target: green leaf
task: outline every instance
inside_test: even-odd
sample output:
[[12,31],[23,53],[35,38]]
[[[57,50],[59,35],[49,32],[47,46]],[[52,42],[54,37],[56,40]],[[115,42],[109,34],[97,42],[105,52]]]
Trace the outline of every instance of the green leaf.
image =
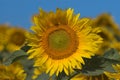
[[21,50],[24,50],[22,51],[27,52],[31,47],[32,46],[28,46],[26,45],[22,47]]
[[91,57],[91,59],[85,58],[83,58],[85,63],[86,64],[82,65],[82,70],[80,69],[73,69],[77,72],[75,72],[71,75],[70,76],[68,79],[66,77],[66,80],[70,80],[71,78],[79,74],[83,74],[87,76],[95,76],[100,75],[104,73],[104,71],[115,72],[115,71],[112,66],[112,64],[116,64],[120,63],[120,55],[117,53],[119,52],[114,49],[110,49],[109,51],[105,52],[106,53],[102,56],[100,56],[96,55]]
[[20,61],[23,66],[26,73],[27,73],[26,80],[31,80],[34,73],[34,66],[33,68],[34,60],[33,59],[29,59],[26,57],[22,58],[24,59],[20,59]]
[[6,51],[2,51],[1,53],[0,51],[0,59],[1,63],[2,63],[9,57],[11,53]]
[[116,64],[119,63],[111,60],[105,60],[104,64],[101,64],[101,66],[102,66],[104,71],[115,72],[115,71],[112,66],[112,64]]
[[110,51],[104,52],[106,53],[102,56],[97,56],[97,55],[92,57],[91,59],[83,58],[85,62],[85,65],[81,65],[83,66],[82,70],[76,69],[74,70],[77,72],[79,73],[77,74],[81,73],[85,75],[94,76],[98,75],[103,74],[104,71],[115,72],[115,71],[112,66],[114,64],[120,64],[120,56],[117,50],[113,49],[108,50]]
[[22,58],[27,56],[27,52],[26,54],[23,50],[18,50],[12,53],[11,54],[3,63],[5,65],[9,65],[15,61],[19,60],[17,59],[22,59]]
[[111,48],[110,50],[104,53],[103,57],[106,59],[108,59],[120,61],[120,55],[116,49]]
[[50,78],[48,74],[44,73],[41,74],[41,76],[40,74],[36,80],[49,80],[49,78]]
[[92,58],[91,59],[83,58],[85,62],[85,65],[82,65],[82,70],[76,69],[75,70],[76,72],[81,73],[85,75],[89,75],[93,76],[102,74],[103,72],[103,67],[100,65],[104,63],[102,60],[103,58],[99,56],[92,56]]
[[[120,55],[117,50],[112,48],[113,49],[108,50],[110,51],[105,52],[103,56],[104,60],[104,64],[100,66],[103,66],[104,68],[102,68],[106,71],[113,72],[115,72],[112,66],[114,64],[120,64]],[[104,66],[105,66],[106,67],[104,67]]]

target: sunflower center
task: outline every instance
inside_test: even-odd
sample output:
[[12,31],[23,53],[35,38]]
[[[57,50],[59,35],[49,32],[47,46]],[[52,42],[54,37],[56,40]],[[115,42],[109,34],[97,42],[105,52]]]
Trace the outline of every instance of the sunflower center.
[[18,46],[21,46],[25,41],[25,37],[24,33],[18,32],[14,33],[11,35],[11,37],[10,41],[14,44]]
[[74,31],[70,28],[67,26],[57,26],[59,27],[54,27],[50,28],[47,30],[46,31],[43,35],[42,39],[43,47],[44,48],[46,53],[47,53],[47,55],[53,59],[57,59],[57,60],[69,57],[70,56],[75,52],[78,46],[78,41],[76,36],[75,31]]
[[49,41],[48,39],[49,43],[49,46],[53,49],[57,51],[62,51],[66,50],[69,45],[70,41],[70,37],[68,33],[64,30],[57,30],[53,32],[49,35]]

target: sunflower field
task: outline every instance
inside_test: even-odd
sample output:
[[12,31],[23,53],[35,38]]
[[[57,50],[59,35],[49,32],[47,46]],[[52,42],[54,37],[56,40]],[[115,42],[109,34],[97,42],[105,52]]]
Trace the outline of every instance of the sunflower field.
[[42,9],[39,9],[39,13],[34,14],[31,18],[32,20],[32,24],[29,31],[21,27],[18,27],[6,24],[0,24],[0,80],[120,80],[120,32],[119,27],[111,15],[107,13],[103,13],[94,18],[86,17],[80,17],[79,13],[76,14],[72,8],[64,9],[57,8],[55,12],[51,11],[48,12]]

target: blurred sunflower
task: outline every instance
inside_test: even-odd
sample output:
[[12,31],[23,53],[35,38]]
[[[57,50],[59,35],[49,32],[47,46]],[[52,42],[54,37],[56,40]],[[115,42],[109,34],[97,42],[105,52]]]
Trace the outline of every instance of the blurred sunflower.
[[22,28],[12,27],[7,31],[7,36],[8,34],[7,39],[8,39],[7,43],[8,42],[6,47],[6,51],[7,50],[10,52],[14,52],[12,51],[18,50],[24,45],[26,38],[25,33],[26,33],[25,29]]
[[2,24],[0,26],[0,50],[1,52],[4,48],[6,44],[7,40],[6,35],[8,34],[6,34],[8,29],[9,29],[8,25]]
[[97,53],[99,55],[101,55],[106,51],[111,48],[116,47],[112,45],[114,44],[119,41],[118,40],[120,37],[119,33],[120,33],[118,25],[115,23],[111,15],[106,13],[104,13],[100,15],[91,21],[93,22],[91,23],[94,28],[94,26],[97,27],[95,26],[99,27],[97,26],[101,27],[101,30],[103,30],[99,33],[98,34],[102,37],[104,42],[102,43],[101,47]]
[[12,64],[8,66],[7,66],[0,64],[0,80],[25,80],[26,76],[26,72],[25,74],[24,71],[22,67],[19,63],[14,63]]
[[[120,38],[120,31],[119,27],[115,22],[113,18],[110,14],[106,13],[104,13],[98,16],[98,17],[94,19],[94,25],[96,26],[100,26],[108,29],[109,32],[112,33],[115,38],[119,37]],[[119,40],[120,40],[120,39],[119,39]]]
[[107,76],[111,79],[120,80],[120,64],[115,64],[117,65],[113,65],[113,69],[114,68],[116,72],[114,73],[108,72],[104,72],[106,76]]
[[0,25],[0,51],[6,50],[4,51],[12,52],[19,49],[24,45],[26,39],[25,32],[26,34],[26,30],[22,28],[12,27],[8,25],[4,24],[2,25]]
[[68,75],[75,70],[72,70],[75,68],[80,69],[82,68],[81,64],[84,64],[82,57],[89,58],[91,58],[98,49],[100,44],[102,43],[102,39],[98,34],[97,36],[96,32],[100,31],[97,28],[95,33],[89,23],[90,19],[87,18],[79,19],[79,16],[80,14],[75,15],[73,12],[73,9],[70,8],[66,10],[57,9],[55,13],[51,11],[52,12],[46,12],[41,9],[40,10],[40,14],[33,16],[33,21],[34,25],[30,28],[33,30],[33,33],[29,34],[28,33],[29,45],[31,48],[28,52],[30,60],[32,58],[34,58],[35,62],[34,66],[37,67],[43,66],[43,64],[46,68],[46,73],[50,73],[50,77],[51,76],[55,73],[58,76],[59,73],[63,71]]
[[101,44],[101,48],[99,48],[99,50],[97,52],[98,56],[99,55],[105,54],[103,53],[105,52],[111,48],[113,48],[113,43],[114,45],[117,41],[115,37],[114,37],[112,33],[111,33],[105,28],[101,28],[101,32],[97,34],[100,35],[103,39],[103,43]]
[[109,78],[104,74],[103,74],[96,76],[88,76],[83,74],[79,74],[77,75],[71,79],[69,80],[109,80]]
[[118,25],[114,22],[113,18],[110,14],[106,13],[104,13],[98,16],[94,19],[94,25],[97,26],[101,26],[105,27],[109,29],[111,29],[115,31],[118,30]]
[[115,42],[112,46],[112,48],[114,48],[120,52],[120,42]]

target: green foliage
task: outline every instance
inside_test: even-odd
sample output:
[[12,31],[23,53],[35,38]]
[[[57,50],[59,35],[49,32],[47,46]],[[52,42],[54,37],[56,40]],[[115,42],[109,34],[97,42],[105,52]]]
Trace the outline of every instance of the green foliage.
[[103,57],[98,56],[94,56],[90,59],[84,58],[85,64],[85,66],[84,64],[82,70],[76,69],[74,70],[78,72],[78,73],[82,73],[86,75],[92,75],[90,76],[98,75],[103,73],[103,66],[102,68],[101,64],[104,64],[103,59]]
[[15,61],[19,59],[27,56],[27,55],[23,50],[19,50],[14,52],[3,62],[3,64],[8,65],[9,65]]
[[26,58],[28,57],[27,52],[26,54],[27,50],[31,47],[25,46],[22,48],[21,49],[23,50],[18,50],[10,54],[9,52],[10,56],[9,54],[8,58],[2,63],[7,66],[13,63],[14,62],[18,61],[22,64],[24,69],[27,74],[26,80],[31,80],[32,78],[33,73],[34,69],[33,65],[34,63],[35,62],[31,59]]
[[115,72],[112,66],[114,64],[120,64],[120,55],[117,50],[113,49],[108,50],[110,51],[105,52],[103,56],[97,56],[97,55],[92,57],[91,59],[84,58],[85,63],[86,64],[81,66],[83,66],[82,70],[76,69],[74,70],[78,73],[73,74],[73,76],[71,78],[80,73],[81,73],[88,76],[94,76],[99,75],[104,73],[104,71]]
[[27,57],[23,57],[25,58],[22,58],[19,60],[23,66],[25,71],[27,74],[26,80],[30,80],[32,77],[34,69],[33,64],[34,64],[34,60],[32,59],[27,59]]
[[2,63],[10,56],[10,52],[5,51],[1,51],[3,52],[0,52],[0,62]]
[[103,57],[106,59],[118,61],[120,61],[120,55],[117,50],[112,48],[113,49],[111,49],[108,51],[104,53]]
[[[105,54],[103,56],[104,60],[103,58],[104,62],[104,64],[100,66],[103,66],[104,68],[104,71],[114,72],[112,65],[115,64],[120,64],[120,55],[117,50],[116,50],[112,48],[113,49],[108,50],[110,51],[105,52]],[[104,66],[106,66],[105,68]]]
[[[92,58],[91,59],[83,58],[85,62],[85,65],[82,65],[82,69],[81,70],[79,69],[74,69],[75,71],[76,72],[70,75],[71,76],[66,76],[64,72],[64,71],[57,76],[53,75],[55,76],[49,77],[49,75],[45,73],[42,73],[41,76],[40,74],[36,80],[50,80],[51,77],[52,79],[53,80],[69,80],[76,75],[81,73],[85,75],[94,76],[98,75],[103,74],[104,71],[115,72],[112,66],[114,64],[120,64],[120,55],[117,50],[113,49],[108,50],[110,51],[105,52],[103,56],[97,56],[99,55],[92,56]],[[27,73],[27,77],[26,80],[31,80],[33,73],[34,69],[33,64],[34,64],[34,60],[30,59],[32,60],[28,60],[27,58],[28,56],[26,52],[30,47],[26,46],[27,47],[22,48],[22,50],[19,50],[14,52],[3,62],[5,65],[9,65],[16,61],[20,61],[21,63],[24,67],[25,72]]]
[[38,76],[36,80],[49,80],[49,78],[50,78],[48,74],[44,73],[42,73],[42,74]]

